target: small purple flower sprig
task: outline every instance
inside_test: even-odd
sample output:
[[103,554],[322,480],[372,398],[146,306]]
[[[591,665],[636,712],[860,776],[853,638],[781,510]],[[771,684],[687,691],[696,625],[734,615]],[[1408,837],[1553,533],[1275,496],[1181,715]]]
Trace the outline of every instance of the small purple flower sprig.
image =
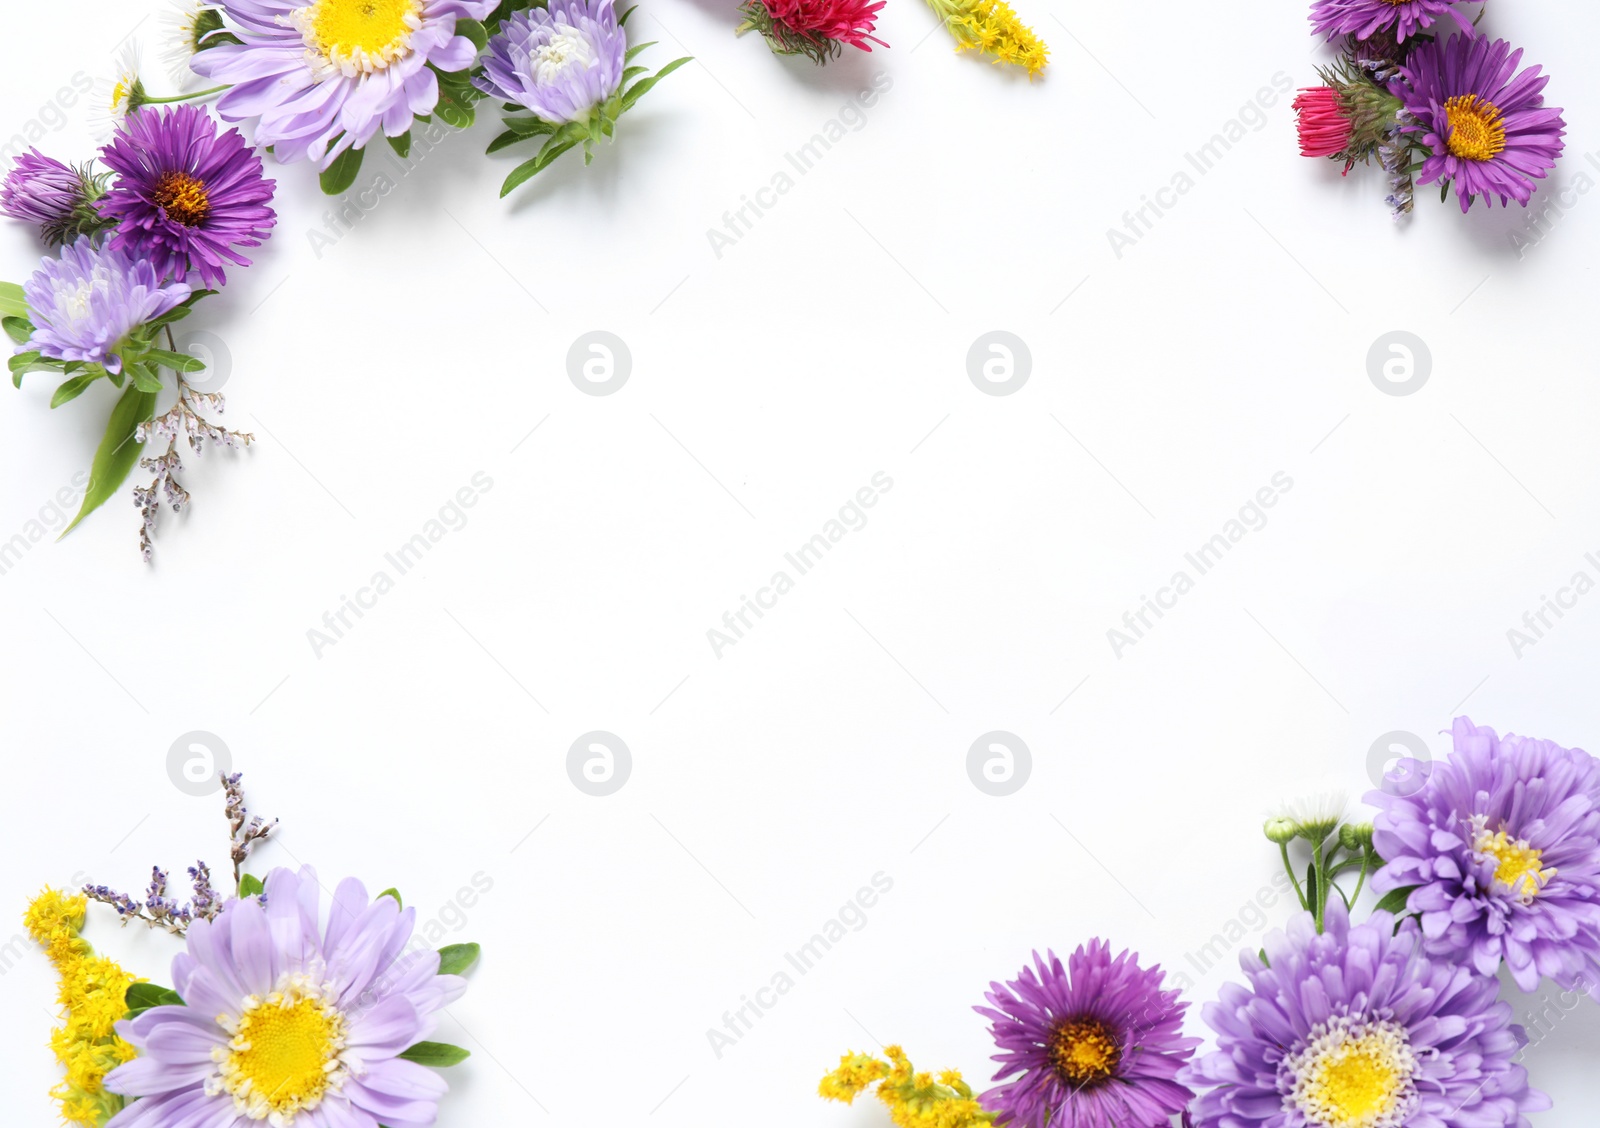
[[[86,884],[81,891],[88,899],[114,907],[123,926],[134,920],[182,937],[195,919],[213,920],[231,898],[221,895],[212,885],[210,869],[202,859],[186,870],[191,884],[191,899],[183,903],[168,895],[168,871],[152,866],[151,880],[142,900],[102,884]],[[250,815],[245,805],[241,782],[243,773],[219,774],[225,797],[225,813],[229,826],[229,855],[233,873],[234,897],[256,897],[264,901],[261,882],[243,871],[243,865],[258,844],[268,839],[279,822]]]

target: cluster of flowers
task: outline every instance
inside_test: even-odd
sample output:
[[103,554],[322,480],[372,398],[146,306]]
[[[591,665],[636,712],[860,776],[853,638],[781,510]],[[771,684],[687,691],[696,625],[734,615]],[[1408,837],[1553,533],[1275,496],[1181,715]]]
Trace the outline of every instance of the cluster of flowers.
[[[1184,1036],[1181,992],[1163,989],[1164,972],[1094,939],[1066,961],[1037,955],[1014,982],[992,984],[978,1013],[990,1020],[1001,1084],[975,1097],[957,1073],[914,1074],[899,1047],[888,1048],[889,1061],[848,1053],[819,1086],[822,1097],[849,1102],[873,1084],[900,1128],[1054,1128],[1154,1128],[1179,1115],[1187,1128],[1530,1128],[1526,1114],[1551,1107],[1516,1060],[1529,1039],[1498,992],[1501,967],[1524,993],[1536,990],[1542,978],[1600,1001],[1600,762],[1583,751],[1479,727],[1462,717],[1453,724],[1453,754],[1438,764],[1403,759],[1366,800],[1379,810],[1371,822],[1347,822],[1344,796],[1331,794],[1298,804],[1263,828],[1280,853],[1302,908],[1283,931],[1270,932],[1260,953],[1240,956],[1246,984],[1227,984],[1203,1013],[1215,1046],[1196,1057],[1202,1039]],[[1365,921],[1352,921],[1368,877],[1381,898]]]
[[1528,205],[1537,181],[1545,178],[1563,149],[1564,122],[1561,109],[1544,105],[1543,91],[1549,80],[1537,65],[1521,70],[1522,50],[1480,34],[1461,12],[1461,0],[1314,0],[1310,18],[1315,33],[1343,43],[1340,60],[1319,72],[1323,84],[1300,91],[1294,103],[1302,155],[1343,161],[1346,175],[1355,164],[1377,160],[1389,179],[1388,203],[1396,218],[1413,210],[1413,187],[1439,184],[1442,201],[1453,185],[1464,213],[1476,199]]
[[[273,869],[262,881],[242,871],[242,862],[276,824],[246,817],[238,774],[220,777],[228,799],[235,893],[224,897],[212,888],[204,862],[190,869],[195,897],[182,905],[166,895],[166,873],[158,868],[143,901],[98,885],[70,895],[48,887],[31,902],[24,917],[28,930],[58,968],[65,1020],[51,1040],[66,1077],[52,1092],[66,1122],[92,1128],[244,1128],[264,1120],[277,1128],[324,1128],[381,1123],[396,1128],[422,1128],[433,1123],[447,1085],[433,1068],[458,1064],[470,1055],[458,1046],[428,1041],[439,1011],[466,991],[463,973],[479,956],[476,943],[433,949],[412,935],[415,914],[392,888],[372,898],[355,878],[340,882],[324,915],[319,880],[311,867]],[[184,938],[186,949],[171,962],[172,989],[148,983],[94,952],[80,935],[90,900],[113,905],[124,925],[136,920]]]

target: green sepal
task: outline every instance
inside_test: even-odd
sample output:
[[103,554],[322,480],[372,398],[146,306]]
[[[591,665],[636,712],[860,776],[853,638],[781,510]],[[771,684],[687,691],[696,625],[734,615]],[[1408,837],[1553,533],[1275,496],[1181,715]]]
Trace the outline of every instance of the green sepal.
[[461,1047],[446,1043],[424,1041],[415,1044],[397,1055],[400,1058],[422,1065],[436,1068],[454,1066],[471,1056],[469,1051]]
[[103,370],[74,376],[59,385],[52,397],[50,407],[53,409],[75,398],[85,390],[97,379],[104,374]]
[[116,492],[138,461],[141,447],[135,439],[135,428],[152,417],[157,394],[130,385],[114,406],[104,435],[93,459],[87,488],[79,512],[59,536],[63,537]]
[[155,1006],[186,1006],[185,1000],[175,991],[149,982],[141,982],[128,986],[125,995],[125,1004],[128,1009],[125,1017],[132,1018]]
[[378,894],[375,900],[385,897],[389,897],[393,899],[397,906],[403,907],[403,902],[401,896],[396,888],[391,887]]
[[22,287],[18,284],[7,282],[0,282],[0,316],[28,318],[30,315]]
[[476,943],[450,944],[438,950],[440,960],[438,975],[450,974],[459,975],[472,966],[479,958],[481,947]]
[[622,94],[622,111],[630,110],[638,100],[663,78],[683,65],[693,61],[692,57],[682,57],[669,63],[652,76],[640,80]]
[[404,133],[397,136],[385,137],[388,143],[395,153],[403,159],[408,158],[411,141],[411,137],[409,129]]
[[125,371],[132,381],[134,387],[146,392],[156,393],[162,390],[162,382],[158,376],[144,364],[136,363],[130,363],[125,366]]
[[239,886],[239,897],[258,896],[264,892],[264,884],[260,879],[248,873],[241,875]]
[[642,65],[634,65],[626,68],[623,72],[620,83],[624,85],[634,78],[642,74],[648,73],[649,68]]
[[337,195],[347,190],[354,182],[360,170],[364,157],[364,150],[352,146],[339,154],[329,166],[320,175],[319,180],[323,192],[328,195]]
[[624,10],[618,17],[618,26],[624,26],[629,17],[636,8],[637,4]]
[[24,316],[7,315],[0,320],[0,326],[3,326],[5,332],[15,343],[26,344],[31,338],[34,326],[28,318]]

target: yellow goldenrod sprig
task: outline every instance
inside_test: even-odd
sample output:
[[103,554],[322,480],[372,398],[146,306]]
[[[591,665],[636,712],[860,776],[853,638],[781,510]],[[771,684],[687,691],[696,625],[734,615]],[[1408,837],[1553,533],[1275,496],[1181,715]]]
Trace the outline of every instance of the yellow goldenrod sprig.
[[51,1033],[51,1046],[66,1075],[52,1091],[66,1123],[98,1128],[123,1107],[123,1097],[106,1091],[102,1082],[109,1071],[136,1056],[133,1047],[117,1036],[113,1025],[127,1014],[125,993],[137,980],[112,960],[98,955],[81,936],[87,905],[86,897],[47,888],[31,901],[23,917],[28,933],[44,948],[60,977],[58,1001],[64,1009],[63,1023]]
[[928,4],[956,40],[958,51],[973,50],[989,55],[995,64],[1012,64],[1026,68],[1030,80],[1044,70],[1048,63],[1048,48],[1030,28],[1024,25],[1006,0],[927,0]]
[[876,1095],[888,1107],[893,1123],[901,1128],[990,1128],[996,1114],[983,1109],[957,1070],[945,1070],[937,1076],[915,1072],[901,1047],[896,1045],[885,1048],[886,1062],[867,1054],[848,1053],[841,1057],[839,1067],[824,1077],[819,1085],[819,1094],[825,1098],[849,1104],[870,1085],[878,1083]]

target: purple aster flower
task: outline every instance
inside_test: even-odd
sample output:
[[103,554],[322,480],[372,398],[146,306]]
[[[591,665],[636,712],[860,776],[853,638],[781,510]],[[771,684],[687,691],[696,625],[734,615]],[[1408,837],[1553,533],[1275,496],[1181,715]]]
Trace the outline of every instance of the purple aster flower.
[[134,258],[119,248],[96,246],[86,237],[62,248],[60,259],[46,259],[22,288],[35,328],[30,340],[15,351],[37,350],[49,358],[99,364],[112,373],[120,373],[122,365],[119,349],[128,333],[144,322],[168,312],[189,297],[192,287],[180,281],[166,282],[149,261]]
[[53,245],[98,228],[102,223],[92,204],[104,190],[105,176],[75,169],[31,149],[15,158],[11,170],[0,184],[0,214],[39,225],[47,241]]
[[312,160],[325,169],[345,149],[363,147],[380,131],[393,138],[409,131],[415,115],[428,115],[438,103],[439,89],[434,69],[454,73],[472,67],[478,50],[469,38],[456,34],[457,18],[485,19],[496,7],[496,0],[225,0],[219,6],[241,44],[222,43],[197,53],[190,64],[196,73],[232,87],[217,102],[218,113],[228,121],[255,120],[255,143],[270,147],[281,162]]
[[986,997],[993,1006],[973,1008],[991,1021],[991,1033],[1001,1052],[993,1057],[1001,1066],[994,1081],[1020,1075],[980,1095],[982,1106],[998,1113],[996,1124],[1032,1128],[1144,1128],[1167,1124],[1194,1095],[1175,1078],[1201,1040],[1180,1035],[1185,1005],[1176,990],[1163,991],[1164,972],[1158,966],[1145,970],[1127,950],[1112,958],[1107,943],[1096,938],[1073,953],[1065,968],[1053,952],[1045,960],[1034,952],[1034,963],[1009,984],[992,983]]
[[1550,1108],[1548,1097],[1528,1086],[1526,1071],[1512,1060],[1526,1040],[1508,1004],[1497,999],[1498,983],[1467,966],[1423,955],[1420,932],[1410,920],[1396,933],[1394,917],[1383,911],[1354,927],[1337,897],[1328,904],[1324,934],[1318,935],[1311,913],[1298,913],[1285,931],[1272,931],[1264,940],[1268,963],[1248,952],[1239,959],[1250,987],[1226,983],[1218,1001],[1205,1007],[1204,1018],[1216,1033],[1218,1049],[1199,1058],[1179,1079],[1204,1090],[1191,1107],[1192,1122],[1199,1128],[1530,1128],[1524,1113]]
[[473,83],[491,97],[523,106],[540,119],[554,124],[587,121],[595,108],[604,104],[616,93],[622,81],[627,45],[611,0],[550,0],[548,8],[535,8],[513,14],[489,42],[482,75]]
[[1541,93],[1549,81],[1536,66],[1517,72],[1523,51],[1511,49],[1506,41],[1454,34],[1445,44],[1433,41],[1420,44],[1409,56],[1389,88],[1416,122],[1404,132],[1421,136],[1421,144],[1429,150],[1416,181],[1420,185],[1453,180],[1464,213],[1476,196],[1500,197],[1503,206],[1513,198],[1525,207],[1534,192],[1533,180],[1545,178],[1563,149],[1564,122],[1560,108],[1546,107]]
[[1431,27],[1440,16],[1449,16],[1469,35],[1473,33],[1472,23],[1457,9],[1458,0],[1314,0],[1310,17],[1314,33],[1326,35],[1328,41],[1349,34],[1362,41],[1379,31],[1394,29],[1397,40],[1403,41],[1418,30]]
[[372,902],[359,880],[340,882],[325,924],[319,922],[319,886],[313,869],[275,869],[265,880],[265,904],[253,898],[231,900],[213,920],[196,919],[187,931],[187,952],[173,959],[174,987],[188,1005],[155,1007],[116,1027],[140,1055],[106,1075],[107,1090],[138,1099],[110,1120],[108,1128],[250,1128],[265,1120],[277,1128],[369,1128],[379,1122],[392,1128],[421,1128],[434,1123],[437,1102],[448,1086],[434,1071],[397,1056],[432,1033],[438,1011],[465,991],[465,979],[437,973],[438,953],[409,942],[415,914],[385,895]]
[[1483,975],[1494,975],[1503,959],[1523,991],[1534,991],[1543,975],[1568,988],[1581,985],[1600,1000],[1600,763],[1584,751],[1477,727],[1464,716],[1453,723],[1453,754],[1444,762],[1423,765],[1402,760],[1395,772],[1427,771],[1422,788],[1402,796],[1381,789],[1366,798],[1381,810],[1374,822],[1374,845],[1387,863],[1373,881],[1378,891],[1415,887],[1407,899],[1408,910],[1420,914],[1424,946],[1431,956],[1472,964]]
[[161,274],[179,277],[196,270],[208,288],[225,284],[224,260],[246,267],[251,263],[233,248],[259,246],[267,237],[276,217],[270,206],[275,182],[262,178],[262,162],[235,128],[221,134],[208,112],[192,104],[165,109],[146,108],[133,114],[119,127],[112,142],[101,150],[102,161],[117,174],[117,180],[97,205],[102,215],[118,223],[111,244],[148,258]]

